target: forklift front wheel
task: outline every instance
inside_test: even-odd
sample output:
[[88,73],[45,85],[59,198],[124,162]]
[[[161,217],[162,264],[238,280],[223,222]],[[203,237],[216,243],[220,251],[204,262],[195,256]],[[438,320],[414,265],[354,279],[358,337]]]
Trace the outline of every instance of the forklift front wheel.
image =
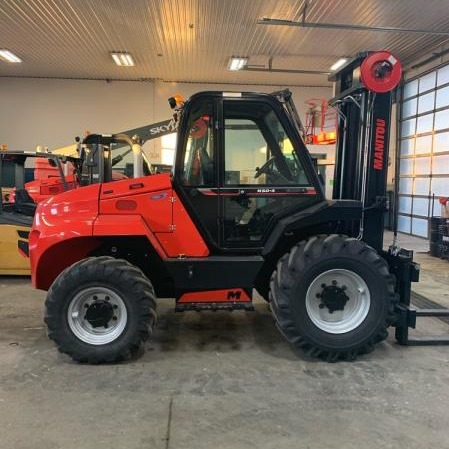
[[313,236],[299,243],[287,254],[280,259],[270,281],[270,304],[278,329],[293,346],[303,349],[306,355],[321,358],[331,362],[339,360],[353,360],[360,354],[368,353],[373,349],[375,344],[385,339],[388,335],[387,328],[395,320],[394,309],[398,299],[395,289],[395,279],[389,272],[387,264],[375,250],[361,241],[341,235]]

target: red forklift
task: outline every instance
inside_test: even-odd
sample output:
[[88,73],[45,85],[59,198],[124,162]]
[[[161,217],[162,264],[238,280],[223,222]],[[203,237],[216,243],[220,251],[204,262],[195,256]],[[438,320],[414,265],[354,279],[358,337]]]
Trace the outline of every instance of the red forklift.
[[401,343],[409,343],[408,328],[413,326],[418,313],[410,308],[410,283],[419,279],[419,266],[413,262],[413,254],[394,245],[387,251],[383,250],[383,218],[386,207],[386,179],[392,95],[401,78],[401,64],[389,52],[363,53],[334,75],[335,97],[329,102],[340,110],[333,199],[328,201],[305,143],[305,132],[288,89],[270,94],[243,92],[200,92],[184,103],[174,98],[170,100],[178,123],[177,153],[173,172],[92,185],[67,192],[38,207],[30,237],[33,286],[48,291],[45,318],[49,335],[60,351],[83,363],[119,362],[133,354],[150,335],[156,321],[156,298],[175,297],[177,311],[252,309],[253,289],[269,302],[275,324],[287,341],[307,355],[329,361],[350,360],[369,352],[388,335],[388,326],[396,326],[396,336]]

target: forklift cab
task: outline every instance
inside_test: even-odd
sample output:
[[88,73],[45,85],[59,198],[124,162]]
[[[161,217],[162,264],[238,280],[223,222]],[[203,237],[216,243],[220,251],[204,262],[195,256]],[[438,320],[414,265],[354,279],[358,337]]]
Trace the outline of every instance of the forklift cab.
[[181,112],[179,129],[190,130],[183,135],[179,135],[174,177],[176,187],[206,238],[211,246],[220,249],[256,249],[262,247],[274,225],[284,216],[306,208],[325,199],[322,188],[301,135],[301,123],[294,127],[291,120],[283,120],[288,109],[289,91],[272,95],[207,92],[195,95],[186,103]]

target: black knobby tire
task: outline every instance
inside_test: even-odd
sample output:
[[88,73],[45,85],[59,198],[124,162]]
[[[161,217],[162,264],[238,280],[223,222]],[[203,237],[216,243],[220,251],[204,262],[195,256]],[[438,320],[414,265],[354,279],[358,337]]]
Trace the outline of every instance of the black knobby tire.
[[[270,281],[270,304],[278,328],[287,340],[294,346],[303,350],[307,356],[318,357],[331,362],[339,360],[353,360],[360,354],[371,352],[375,344],[385,339],[388,335],[387,329],[395,320],[394,309],[399,297],[395,292],[395,277],[390,274],[385,260],[372,248],[361,241],[341,235],[324,235],[312,237],[299,243],[280,259]],[[326,284],[339,286],[339,282],[346,284],[339,291],[343,293],[347,299],[343,309],[336,311],[323,304],[323,289],[333,288]]]
[[[156,306],[154,289],[151,283],[141,270],[125,260],[104,256],[84,259],[65,269],[56,279],[48,292],[45,304],[45,321],[47,325],[49,337],[55,342],[59,350],[79,362],[96,363],[118,362],[129,358],[149,336],[156,321]],[[105,312],[100,316],[105,322],[104,326],[92,327],[91,322],[85,319],[89,310],[101,306]]]

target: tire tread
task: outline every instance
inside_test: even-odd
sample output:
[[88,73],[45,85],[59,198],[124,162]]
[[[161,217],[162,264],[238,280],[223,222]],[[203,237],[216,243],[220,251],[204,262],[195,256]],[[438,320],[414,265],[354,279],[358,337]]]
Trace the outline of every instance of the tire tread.
[[[376,344],[386,339],[388,335],[387,329],[395,320],[395,306],[399,302],[399,298],[395,291],[395,278],[389,272],[387,263],[375,250],[359,240],[342,235],[332,234],[315,236],[303,241],[294,246],[290,252],[281,257],[271,277],[270,284],[269,300],[271,304],[271,308],[277,327],[290,344],[297,348],[301,348],[307,356],[320,358],[329,362],[335,362],[339,360],[355,360],[357,356],[371,352]],[[362,260],[375,268],[379,276],[383,279],[388,292],[386,300],[387,304],[385,315],[383,321],[370,338],[358,347],[347,350],[331,349],[319,346],[306,335],[302,335],[297,328],[291,315],[290,306],[290,297],[286,293],[294,288],[295,274],[304,271],[309,261],[317,261],[324,257],[338,254]]]
[[[62,271],[49,289],[45,303],[45,314],[44,321],[47,326],[49,338],[53,340],[60,352],[68,355],[78,362],[94,364],[119,362],[130,358],[150,336],[157,319],[156,308],[156,297],[152,284],[142,271],[125,260],[106,256],[84,258],[83,259]],[[63,295],[71,286],[75,286],[81,282],[95,281],[95,279],[107,279],[115,276],[124,284],[126,291],[131,292],[127,299],[137,304],[136,309],[140,311],[136,328],[124,345],[114,345],[115,341],[110,344],[116,346],[116,350],[105,349],[106,345],[97,346],[91,345],[88,351],[82,351],[75,337],[67,339],[67,332],[65,328],[62,306]]]

